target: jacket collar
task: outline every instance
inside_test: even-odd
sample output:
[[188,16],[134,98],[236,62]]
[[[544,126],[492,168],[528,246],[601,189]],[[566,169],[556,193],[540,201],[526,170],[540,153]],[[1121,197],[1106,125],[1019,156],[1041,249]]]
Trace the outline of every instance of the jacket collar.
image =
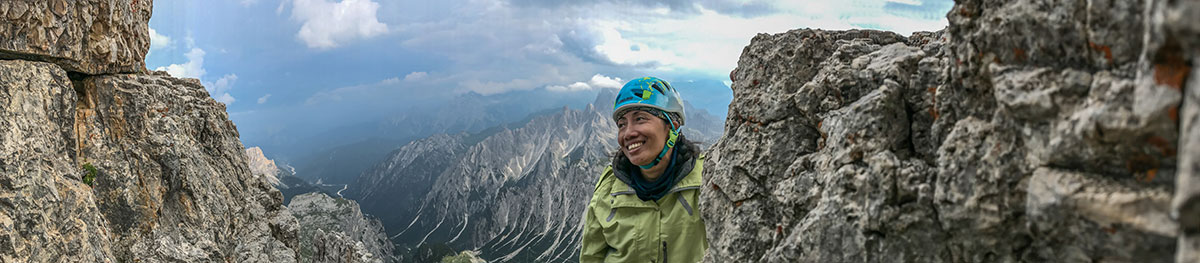
[[[697,158],[690,159],[687,165],[683,167],[679,172],[686,173],[685,176],[679,178],[669,192],[676,192],[686,190],[699,188],[702,183],[702,172],[704,155],[700,154]],[[622,183],[614,185],[611,191],[611,195],[615,196],[619,195],[636,194],[634,190],[629,186],[632,182],[630,176],[619,169],[611,169],[613,175]]]

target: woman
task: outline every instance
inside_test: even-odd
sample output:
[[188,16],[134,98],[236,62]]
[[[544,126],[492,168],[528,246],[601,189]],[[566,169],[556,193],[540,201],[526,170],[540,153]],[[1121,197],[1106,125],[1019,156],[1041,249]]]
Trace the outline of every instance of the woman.
[[701,259],[707,246],[704,225],[699,215],[697,200],[701,183],[702,158],[696,145],[686,140],[679,132],[679,127],[685,124],[684,111],[678,92],[665,81],[651,77],[628,81],[617,95],[613,118],[618,127],[617,140],[620,150],[614,154],[612,164],[603,171],[596,185],[585,215],[580,262],[695,262]]

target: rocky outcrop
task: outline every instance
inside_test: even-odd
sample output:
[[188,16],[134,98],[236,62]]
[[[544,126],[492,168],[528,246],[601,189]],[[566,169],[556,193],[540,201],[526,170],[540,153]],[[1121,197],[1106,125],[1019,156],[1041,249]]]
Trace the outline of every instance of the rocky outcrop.
[[1196,261],[1194,229],[1200,229],[1190,205],[1199,187],[1188,179],[1200,162],[1186,145],[1196,116],[1188,107],[1195,80],[1188,78],[1196,54],[1197,3],[1182,1],[974,1],[958,1],[948,15],[950,26],[942,32],[919,32],[907,37],[888,32],[864,30],[839,31],[799,30],[754,37],[732,74],[734,96],[723,137],[710,150],[701,208],[710,244],[706,262],[942,262],[1047,261],[1052,262],[1127,261]]
[[0,61],[0,147],[0,230],[0,262],[55,262],[67,259],[90,262],[112,262],[113,254],[112,234],[89,186],[80,179],[84,175],[75,150],[74,115],[77,98],[65,71],[50,63],[19,61]]
[[263,178],[251,173],[234,125],[228,118],[223,105],[211,98],[196,79],[175,79],[160,72],[155,75],[108,75],[87,77],[76,82],[76,92],[82,94],[74,110],[77,162],[93,164],[99,172],[93,192],[112,232],[116,258],[197,261],[276,261],[294,258],[285,236],[295,237],[293,221],[283,207],[281,195]]
[[309,193],[294,197],[288,206],[292,214],[298,219],[300,227],[300,246],[298,250],[300,262],[397,262],[393,255],[393,246],[386,236],[379,220],[365,216],[355,201],[344,199],[336,199],[322,193]]
[[280,184],[279,176],[281,171],[276,165],[275,161],[270,159],[266,158],[260,147],[250,147],[245,150],[248,164],[252,174],[260,176],[267,180],[271,185],[276,186]]
[[297,222],[283,205],[281,194],[262,177],[252,174],[235,126],[229,119],[223,104],[214,101],[196,79],[176,79],[162,72],[126,74],[112,73],[143,71],[142,58],[146,47],[150,0],[116,1],[5,1],[0,4],[0,40],[0,57],[17,60],[0,60],[0,162],[0,244],[0,260],[10,262],[294,262],[297,243]]
[[9,0],[0,2],[0,59],[21,59],[51,62],[70,72],[90,74],[133,73],[145,71],[144,58],[150,46],[148,23],[152,10],[152,0]]

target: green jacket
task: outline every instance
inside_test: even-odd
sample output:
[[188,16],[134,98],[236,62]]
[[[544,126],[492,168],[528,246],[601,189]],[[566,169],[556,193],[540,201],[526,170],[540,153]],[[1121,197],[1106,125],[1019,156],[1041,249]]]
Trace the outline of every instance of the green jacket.
[[632,188],[617,177],[610,166],[605,169],[599,179],[585,214],[581,248],[580,263],[595,262],[696,262],[701,260],[708,246],[704,224],[699,214],[698,197],[701,186],[703,155],[695,159],[693,169],[664,196],[656,201],[643,201],[638,198]]

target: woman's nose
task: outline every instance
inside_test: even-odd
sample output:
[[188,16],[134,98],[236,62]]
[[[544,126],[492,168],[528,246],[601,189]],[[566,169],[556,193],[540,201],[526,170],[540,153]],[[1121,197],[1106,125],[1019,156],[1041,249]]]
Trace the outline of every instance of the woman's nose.
[[633,129],[628,128],[620,131],[619,130],[619,135],[622,139],[622,141],[627,141],[635,137],[639,134]]

